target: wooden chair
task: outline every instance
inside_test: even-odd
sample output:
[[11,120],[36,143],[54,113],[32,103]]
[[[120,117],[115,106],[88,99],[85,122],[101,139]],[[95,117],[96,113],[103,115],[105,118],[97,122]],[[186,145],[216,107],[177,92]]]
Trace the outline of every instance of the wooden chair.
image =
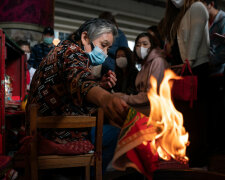
[[[103,111],[100,107],[98,110],[97,117],[91,116],[38,116],[38,109],[37,105],[32,104],[30,107],[30,116],[29,114],[30,122],[30,133],[33,138],[31,145],[30,162],[30,175],[32,180],[38,180],[38,169],[45,169],[77,167],[85,167],[85,179],[88,180],[90,179],[90,166],[95,166],[95,176],[96,180],[102,180],[102,136],[103,120],[104,116]],[[80,128],[93,127],[96,126],[96,136],[95,153],[91,153],[79,155],[70,155],[66,156],[58,155],[49,155],[39,156],[37,151],[38,147],[37,142],[37,129],[40,128]]]

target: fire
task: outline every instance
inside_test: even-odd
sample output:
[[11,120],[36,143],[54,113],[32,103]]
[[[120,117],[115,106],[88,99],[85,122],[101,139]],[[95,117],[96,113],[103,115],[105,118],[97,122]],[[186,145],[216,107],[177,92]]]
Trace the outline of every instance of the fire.
[[179,79],[180,77],[176,75],[173,71],[169,70],[165,70],[164,78],[160,86],[158,95],[157,90],[157,81],[153,76],[149,79],[152,87],[148,93],[148,97],[150,101],[151,107],[150,115],[148,123],[152,125],[158,129],[157,135],[151,143],[151,145],[153,152],[157,152],[161,158],[165,160],[170,160],[172,156],[172,158],[178,160],[185,161],[189,160],[186,156],[186,148],[188,144],[188,134],[183,126],[183,114],[176,110],[173,103],[171,99],[171,90],[172,84],[171,79]]

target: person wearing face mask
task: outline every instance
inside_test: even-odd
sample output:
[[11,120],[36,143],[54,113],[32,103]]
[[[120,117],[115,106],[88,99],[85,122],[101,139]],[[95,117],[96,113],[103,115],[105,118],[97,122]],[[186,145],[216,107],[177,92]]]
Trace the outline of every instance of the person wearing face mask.
[[136,62],[141,64],[141,69],[138,73],[135,82],[136,89],[138,93],[139,94],[133,95],[127,95],[123,93],[115,93],[115,95],[120,97],[126,101],[129,105],[142,107],[142,112],[145,113],[144,111],[144,107],[146,107],[146,111],[149,111],[149,101],[147,95],[147,93],[151,87],[150,84],[150,77],[153,76],[155,77],[157,81],[158,89],[161,82],[163,78],[165,69],[169,68],[169,66],[165,59],[165,56],[162,50],[158,47],[157,42],[155,42],[153,36],[148,33],[142,33],[137,36],[137,37],[135,41],[134,53],[134,57],[136,61]]
[[[28,104],[39,104],[39,113],[43,115],[89,115],[95,113],[98,107],[102,108],[106,117],[119,126],[123,124],[127,114],[128,106],[125,101],[117,97],[115,97],[106,90],[104,88],[108,86],[114,86],[116,79],[110,73],[104,82],[98,80],[92,75],[91,70],[92,66],[102,64],[107,56],[107,52],[117,34],[117,29],[111,22],[101,19],[96,18],[88,20],[81,25],[79,29],[72,34],[69,40],[62,41],[43,59],[35,73],[32,80],[27,105],[27,110],[29,113]],[[120,130],[119,128],[108,124],[103,125],[103,155],[103,171],[105,171],[107,165],[112,159],[117,140]],[[71,132],[66,130],[55,133],[57,131],[47,132],[41,132],[42,136],[58,143],[64,143],[71,139]],[[94,145],[95,128],[92,128],[89,135]],[[26,121],[26,128],[29,129],[29,121]]]
[[102,74],[104,74],[108,72],[110,70],[115,71],[115,67],[116,67],[115,61],[116,57],[115,56],[116,50],[120,47],[128,47],[128,42],[126,37],[124,33],[119,27],[116,21],[116,19],[114,15],[111,12],[105,11],[100,14],[99,13],[99,18],[108,20],[110,21],[117,27],[118,33],[117,37],[116,37],[114,42],[110,48],[108,52],[108,56],[106,60],[102,65]]
[[164,19],[164,26],[162,27],[164,36],[171,46],[175,45],[177,46],[176,51],[179,53],[175,55],[180,57],[183,63],[187,59],[189,60],[193,73],[198,76],[199,84],[198,92],[199,96],[203,95],[205,92],[205,86],[207,79],[209,71],[209,44],[210,46],[209,37],[208,22],[209,16],[208,12],[206,8],[203,3],[199,0],[167,0],[167,5],[165,14]]
[[117,81],[115,86],[113,89],[114,92],[121,92],[127,94],[135,94],[137,93],[135,85],[135,81],[138,71],[136,67],[135,68],[135,63],[133,60],[132,55],[132,51],[127,47],[121,47],[117,49],[116,54],[116,65],[115,72],[117,79]]
[[17,41],[17,43],[24,52],[25,54],[25,60],[26,58],[25,62],[26,74],[26,78],[27,90],[29,90],[29,88],[32,76],[31,78],[29,70],[30,69],[29,64],[26,62],[29,60],[30,56],[30,43],[26,41],[22,40],[18,40],[20,41]]
[[174,101],[176,108],[183,114],[184,118],[184,124],[188,132],[189,132],[190,146],[187,150],[187,154],[190,159],[189,163],[190,167],[202,167],[207,165],[207,153],[208,146],[207,144],[206,133],[210,133],[212,132],[207,132],[206,127],[210,112],[208,108],[209,108],[209,78],[208,80],[209,72],[209,55],[210,49],[209,32],[208,25],[209,15],[207,10],[204,4],[199,0],[167,0],[167,5],[164,18],[164,25],[162,28],[164,32],[164,36],[171,46],[176,46],[177,55],[172,54],[173,57],[180,57],[183,63],[187,59],[189,60],[190,64],[193,74],[197,76],[198,80],[198,85],[197,100],[194,104],[194,106],[191,110],[189,106],[185,101]]
[[28,62],[28,63],[32,68],[37,69],[42,60],[54,47],[53,41],[54,39],[54,29],[50,27],[45,27],[43,33],[43,42],[39,44],[37,44],[32,48],[30,58]]

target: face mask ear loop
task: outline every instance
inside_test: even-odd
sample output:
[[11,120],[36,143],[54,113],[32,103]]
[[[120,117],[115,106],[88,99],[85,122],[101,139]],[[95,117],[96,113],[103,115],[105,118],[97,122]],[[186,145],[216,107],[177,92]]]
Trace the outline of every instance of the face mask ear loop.
[[91,43],[91,49],[93,50],[95,46],[94,45],[91,41],[90,45]]

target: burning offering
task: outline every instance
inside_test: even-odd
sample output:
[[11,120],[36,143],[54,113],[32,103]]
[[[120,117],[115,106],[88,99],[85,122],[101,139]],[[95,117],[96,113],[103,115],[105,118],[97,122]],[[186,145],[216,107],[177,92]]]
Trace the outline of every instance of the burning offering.
[[188,134],[183,126],[183,115],[175,108],[171,98],[172,79],[179,79],[180,77],[170,70],[165,70],[164,78],[157,93],[157,82],[154,77],[150,78],[151,87],[152,87],[148,93],[148,97],[150,102],[150,113],[149,117],[146,116],[132,108],[130,108],[129,112],[120,134],[115,154],[113,160],[114,167],[119,170],[124,170],[128,167],[133,167],[150,179],[152,178],[152,174],[159,166],[159,157],[164,160],[169,160],[174,159],[185,164],[189,161],[186,155],[186,148],[188,145]]

